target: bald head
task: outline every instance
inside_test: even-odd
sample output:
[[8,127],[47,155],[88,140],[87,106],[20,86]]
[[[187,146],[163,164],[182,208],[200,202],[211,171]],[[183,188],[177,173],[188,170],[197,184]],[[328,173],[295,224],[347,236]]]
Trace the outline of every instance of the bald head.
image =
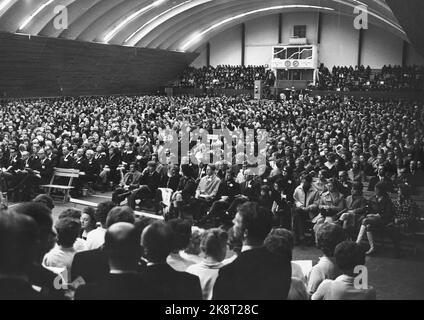
[[141,256],[140,249],[140,236],[133,224],[122,222],[118,222],[109,227],[105,235],[105,243],[104,247],[109,256],[109,262],[111,269],[132,270],[136,268],[137,262]]

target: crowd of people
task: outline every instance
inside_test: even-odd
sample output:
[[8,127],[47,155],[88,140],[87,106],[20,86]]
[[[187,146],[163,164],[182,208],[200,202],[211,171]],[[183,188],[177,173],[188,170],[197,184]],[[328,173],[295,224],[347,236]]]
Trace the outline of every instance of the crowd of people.
[[[337,91],[389,91],[393,92],[408,91],[422,91],[424,88],[424,68],[419,66],[385,66],[380,70],[373,70],[368,66],[335,66],[330,70],[322,64],[318,70],[318,75],[316,85],[310,84],[310,89]],[[254,89],[254,80],[265,80],[267,85],[272,86],[275,84],[275,75],[272,70],[263,66],[250,66],[246,67],[238,66],[218,66],[216,67],[208,67],[198,68],[190,67],[186,69],[178,86],[186,88],[215,89],[219,88],[224,89]]]
[[[365,264],[365,254],[360,245],[350,240],[342,227],[335,224],[324,224],[317,232],[317,242],[324,255],[307,277],[303,272],[301,266],[292,260],[293,236],[289,230],[272,227],[272,219],[267,209],[254,202],[246,202],[239,207],[231,229],[214,228],[206,230],[194,229],[189,220],[173,219],[166,222],[153,219],[136,217],[131,207],[118,207],[112,202],[103,202],[94,210],[65,209],[54,224],[51,211],[53,201],[48,195],[41,195],[32,202],[20,204],[7,211],[3,210],[0,216],[0,299],[57,300],[71,299],[80,300],[304,300],[376,299],[376,291],[373,287],[357,288],[354,284],[356,266]],[[87,229],[86,219],[99,223],[98,227],[84,235]],[[89,236],[97,230],[102,230],[95,235],[96,242]]]
[[246,66],[248,67],[238,66],[220,65],[216,67],[209,66],[209,67],[198,68],[190,67],[185,70],[178,85],[184,88],[193,88],[208,89],[212,88],[217,89],[217,88],[224,89],[245,89],[250,90],[254,89],[254,84],[255,80],[275,81],[275,74],[264,66]]
[[365,68],[365,66],[348,67],[334,66],[331,71],[322,64],[319,69],[318,81],[315,87],[316,89],[325,90],[354,91],[407,91],[422,91],[424,87],[424,68],[419,66],[406,66],[406,67],[386,65],[379,71],[373,71],[369,66]]
[[[165,299],[320,299],[375,298],[375,291],[356,290],[353,285],[353,268],[363,263],[364,255],[375,253],[375,236],[382,230],[389,231],[396,246],[399,242],[399,231],[417,228],[417,208],[409,195],[419,192],[424,180],[423,112],[418,103],[333,97],[283,101],[252,101],[244,97],[225,97],[203,98],[149,96],[121,97],[90,97],[2,101],[0,112],[3,121],[0,135],[1,189],[11,200],[23,203],[0,215],[0,273],[7,276],[1,279],[20,289],[15,291],[1,285],[0,297],[16,294],[31,298],[41,297],[30,288],[35,286],[57,295],[50,272],[64,269],[71,276],[69,288],[63,294],[77,299],[110,298]],[[51,215],[52,201],[41,195],[40,185],[49,180],[54,167],[74,168],[84,173],[74,181],[74,196],[79,196],[83,188],[98,191],[112,191],[112,201],[99,205],[96,210],[65,210],[53,226]],[[207,142],[195,135],[190,142],[190,154],[175,154],[167,147],[182,144],[184,123],[190,123],[189,128],[213,135],[215,129],[264,129],[269,134],[266,144],[259,143],[257,135],[252,141],[235,140],[230,160],[223,156],[224,140],[215,137],[212,155]],[[324,256],[308,275],[302,275],[290,257],[294,244],[310,242],[322,249]],[[243,152],[237,153],[236,143],[253,145],[258,153],[266,155],[266,163],[251,163]],[[167,205],[165,222],[135,219],[134,210],[140,208],[162,214]],[[167,204],[161,192],[163,188],[171,190],[170,200]],[[370,199],[363,198],[364,184],[373,193]],[[222,157],[214,163],[207,161],[217,155]],[[9,239],[18,239],[11,249]],[[167,134],[167,129],[177,132],[176,136]],[[365,236],[369,245],[363,250]],[[194,225],[203,230],[192,232]],[[390,194],[398,192],[396,200]]]

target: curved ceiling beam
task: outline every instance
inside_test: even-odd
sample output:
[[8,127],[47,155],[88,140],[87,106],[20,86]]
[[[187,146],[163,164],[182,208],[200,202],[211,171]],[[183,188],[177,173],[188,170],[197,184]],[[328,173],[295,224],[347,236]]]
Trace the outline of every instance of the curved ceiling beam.
[[90,26],[94,22],[101,18],[106,13],[127,0],[98,0],[94,5],[84,12],[77,11],[80,15],[73,20],[72,24],[69,25],[69,28],[60,33],[60,37],[70,39],[76,40],[80,40],[80,36],[84,34],[84,33]]
[[[171,32],[175,35],[176,24],[179,17],[173,17],[167,21],[161,21],[161,23],[158,27],[154,28],[147,34],[135,44],[131,42],[132,45],[141,46],[145,46],[154,47],[160,43],[164,42],[159,40],[164,32],[163,30],[168,30],[167,34],[169,39],[169,32]],[[345,10],[351,10],[350,14],[353,15],[353,8],[355,8],[355,5],[349,2],[341,0],[325,0],[320,2],[321,6],[333,7],[336,5],[346,6]],[[199,11],[192,8],[188,10],[181,13],[179,21],[186,21],[190,16],[190,21],[199,14]],[[300,1],[285,1],[284,4],[298,4]],[[367,8],[370,12],[371,18],[378,15],[373,12],[371,8]],[[210,10],[210,8],[205,8],[205,5],[200,7],[200,11],[205,10]],[[312,4],[317,2],[315,1],[304,1],[304,3]],[[189,29],[193,30],[194,28],[193,24],[191,23]],[[225,3],[222,8],[222,11],[225,12]],[[386,20],[383,16],[379,18],[383,21]],[[230,0],[231,1],[226,1],[227,5],[232,2],[235,2]],[[397,27],[398,34],[400,31],[398,25]],[[396,24],[390,21],[388,21],[393,25]],[[260,1],[259,3],[264,3],[264,1]],[[282,4],[280,0],[278,4]],[[242,1],[245,3],[248,1]]]
[[[146,6],[151,0],[126,0],[118,2],[111,7],[95,20],[78,36],[78,40],[94,42],[99,42],[103,43],[104,37],[106,32],[114,26],[119,21],[119,17],[125,16],[127,13],[136,11]],[[109,0],[105,1],[109,3]]]
[[[0,0],[0,31],[16,32],[86,41],[98,41],[103,42],[105,35],[110,34],[107,38],[111,44],[116,44],[134,46],[145,46],[155,48],[178,49],[191,38],[196,31],[208,39],[212,33],[222,32],[237,21],[240,23],[253,18],[242,14],[262,8],[281,5],[311,5],[334,8],[342,15],[353,15],[353,8],[359,4],[365,4],[369,13],[369,17],[373,24],[382,25],[387,30],[406,39],[405,34],[390,9],[384,1],[378,0],[278,0],[137,0]],[[53,22],[56,16],[53,10],[55,6],[60,4],[66,6],[68,10],[68,29],[58,31],[54,26]],[[251,15],[265,15],[266,11],[251,13]],[[240,15],[239,19],[226,20],[232,18]],[[159,5],[151,7],[156,1]],[[206,31],[215,25],[214,29]]]
[[71,3],[66,6],[68,14],[68,29],[58,29],[54,27],[54,18],[46,24],[39,33],[39,35],[51,37],[60,37],[64,31],[69,29],[72,24],[84,13],[94,6],[97,3],[102,0],[84,0],[83,3],[79,3],[79,1],[75,1]]
[[[232,8],[242,6],[246,7],[259,5],[264,3],[268,3],[276,0],[264,0],[260,2],[253,0],[229,0],[207,1],[197,0],[195,4],[189,7],[185,7],[177,14],[169,18],[163,19],[159,25],[148,33],[136,43],[136,46],[154,47],[158,47],[163,43],[165,39],[176,36],[177,31],[181,31],[183,26],[190,25],[191,30],[199,28],[199,21],[205,23],[217,14],[221,15],[228,10]],[[296,1],[294,0],[285,0],[288,1]]]
[[[150,19],[142,23],[142,25],[131,32],[129,36],[127,36],[123,42],[123,45],[134,46],[144,37],[150,32],[154,29],[161,25],[164,21],[171,19],[182,12],[193,6],[196,6],[196,0],[185,0],[171,7],[166,10],[161,12],[154,16]],[[202,3],[214,1],[212,0],[198,0]]]

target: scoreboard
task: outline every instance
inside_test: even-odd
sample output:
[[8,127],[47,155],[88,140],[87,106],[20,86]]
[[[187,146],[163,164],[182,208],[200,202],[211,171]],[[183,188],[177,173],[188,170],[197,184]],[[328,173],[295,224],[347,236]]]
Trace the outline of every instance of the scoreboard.
[[279,45],[272,48],[273,51],[272,54],[271,68],[276,69],[318,69],[318,50],[316,45]]

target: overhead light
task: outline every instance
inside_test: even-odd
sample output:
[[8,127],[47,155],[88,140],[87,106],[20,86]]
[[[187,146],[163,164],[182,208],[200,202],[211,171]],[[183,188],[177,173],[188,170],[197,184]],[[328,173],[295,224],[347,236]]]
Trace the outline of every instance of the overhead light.
[[144,7],[130,15],[120,23],[116,26],[109,32],[108,32],[104,38],[104,42],[107,43],[121,30],[129,23],[139,16],[151,10],[167,1],[168,0],[158,0],[149,5]]
[[181,46],[180,51],[184,51],[191,46],[199,41],[206,34],[223,25],[228,23],[242,18],[246,16],[252,15],[258,13],[272,11],[277,10],[297,8],[314,9],[326,10],[331,11],[335,10],[332,8],[318,6],[302,5],[281,5],[279,6],[275,6],[264,8],[258,9],[241,14],[225,19],[213,25],[201,32],[195,34],[190,37],[190,39]]
[[46,7],[51,4],[55,0],[49,0],[43,4],[35,11],[28,17],[26,18],[19,28],[19,30],[23,30],[33,19],[36,16]]
[[127,38],[124,42],[125,43],[126,43],[142,30],[147,26],[161,17],[170,12],[188,3],[192,2],[192,0],[188,0],[186,1],[181,3],[165,11],[154,17],[148,21],[139,28]]

